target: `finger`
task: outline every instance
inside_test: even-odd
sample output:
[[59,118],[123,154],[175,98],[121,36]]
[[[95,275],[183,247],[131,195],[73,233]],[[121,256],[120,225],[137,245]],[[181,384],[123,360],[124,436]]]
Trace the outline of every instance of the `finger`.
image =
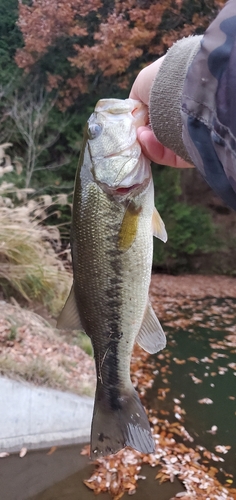
[[162,145],[156,138],[152,130],[148,127],[138,127],[138,138],[142,148],[144,154],[154,162],[159,164],[166,165],[177,168],[192,168],[195,166],[192,164],[187,162],[177,155],[171,150]]
[[150,85],[148,84],[144,86],[142,82],[145,79],[144,75],[145,69],[140,72],[135,81],[131,89],[129,97],[133,99],[138,100],[142,102],[147,105],[148,105],[149,101]]
[[139,100],[148,106],[149,102],[150,91],[154,80],[158,72],[163,61],[165,56],[161,56],[158,60],[144,68],[138,75],[131,89],[129,97],[133,99]]

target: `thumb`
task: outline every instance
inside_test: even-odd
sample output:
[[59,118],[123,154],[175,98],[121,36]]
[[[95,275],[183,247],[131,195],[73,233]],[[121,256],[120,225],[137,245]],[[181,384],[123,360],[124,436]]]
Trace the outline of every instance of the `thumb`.
[[177,155],[171,150],[162,145],[157,139],[152,131],[147,125],[146,127],[139,127],[137,133],[140,144],[145,155],[151,160],[156,163],[173,167],[180,168],[191,168],[195,166],[187,162]]

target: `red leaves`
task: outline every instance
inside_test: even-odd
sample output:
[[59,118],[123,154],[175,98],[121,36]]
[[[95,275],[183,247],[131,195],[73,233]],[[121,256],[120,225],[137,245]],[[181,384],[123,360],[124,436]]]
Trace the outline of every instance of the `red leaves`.
[[26,60],[24,63],[25,53],[31,54],[34,61],[38,60],[59,37],[66,36],[87,36],[87,28],[82,18],[86,16],[92,11],[97,11],[101,6],[101,0],[88,0],[85,2],[78,0],[72,3],[65,0],[58,1],[56,0],[35,0],[31,7],[20,2],[19,5],[19,18],[18,25],[22,32],[25,44],[25,49],[19,49],[17,53],[16,60],[17,64],[21,67],[26,68]]
[[[55,46],[62,37],[66,38],[68,47],[67,58],[73,68],[77,68],[81,79],[78,93],[74,92],[78,75],[63,75],[63,87],[59,86],[60,92],[62,87],[61,100],[64,104],[64,108],[72,104],[79,94],[87,93],[89,89],[90,77],[94,76],[100,80],[113,77],[117,85],[123,88],[129,86],[129,77],[128,73],[131,62],[145,54],[145,61],[150,60],[147,56],[153,54],[155,58],[161,55],[179,38],[193,34],[198,26],[206,28],[209,23],[208,16],[201,13],[193,14],[192,19],[185,19],[182,9],[182,1],[172,2],[173,0],[140,2],[143,7],[135,0],[116,0],[110,4],[101,0],[78,0],[71,2],[64,0],[33,0],[31,7],[19,2],[19,18],[18,25],[22,32],[25,46],[17,51],[16,58],[17,65],[27,71],[47,52],[50,47]],[[80,39],[73,45],[73,37]],[[50,89],[50,77],[47,85]],[[173,17],[175,21],[173,30]],[[136,72],[139,69],[137,63]],[[163,24],[163,14],[165,19]],[[73,56],[73,47],[75,52]]]

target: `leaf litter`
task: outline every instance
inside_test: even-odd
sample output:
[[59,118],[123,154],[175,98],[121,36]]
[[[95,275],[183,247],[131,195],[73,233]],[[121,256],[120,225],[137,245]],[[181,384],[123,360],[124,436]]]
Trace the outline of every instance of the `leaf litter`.
[[96,378],[93,358],[87,354],[66,334],[55,329],[46,321],[40,316],[31,311],[22,308],[18,305],[9,304],[4,301],[0,301],[0,375],[5,375],[9,377],[26,380],[34,383],[37,385],[43,385],[57,389],[66,390],[80,394],[94,395],[95,389],[95,382]]
[[[185,412],[181,407],[181,397],[184,401],[185,394],[181,394],[179,398],[171,398],[174,405],[172,409],[150,409],[148,413],[155,443],[155,453],[148,455],[127,448],[111,456],[97,459],[94,463],[95,469],[90,478],[83,482],[95,493],[109,492],[113,500],[119,500],[126,493],[135,494],[138,480],[145,479],[141,473],[142,464],[148,464],[152,467],[157,467],[156,479],[161,483],[168,481],[173,482],[176,477],[183,484],[184,490],[171,499],[183,498],[187,500],[236,500],[236,489],[232,488],[234,476],[215,465],[225,462],[223,456],[230,450],[231,446],[218,444],[214,447],[217,455],[198,444],[194,444],[194,438],[189,434],[184,425]],[[235,307],[236,291],[236,281],[232,278],[213,276],[215,277],[190,276],[178,277],[157,275],[152,278],[151,295],[154,308],[164,327],[170,327],[176,332],[187,328],[190,332],[195,321],[198,326],[211,330],[224,330],[226,334],[223,341],[212,339],[210,346],[213,352],[210,357],[199,359],[195,356],[190,356],[187,361],[200,365],[205,364],[208,371],[213,362],[219,359],[228,359],[229,355],[220,351],[236,348],[236,329],[233,322],[235,316],[232,312]],[[157,398],[159,402],[165,402],[167,395],[171,392],[171,388],[164,385],[169,383],[168,376],[171,375],[169,353],[160,353],[155,357],[160,361],[159,365],[136,345],[131,365],[132,380],[134,385],[139,391],[141,398],[145,398],[147,391],[152,387],[154,380],[153,373],[161,375],[164,386],[157,389]],[[222,366],[215,372],[205,372],[204,376],[224,375],[229,368]],[[171,360],[178,365],[185,365],[186,360],[175,357]],[[198,401],[202,404],[213,404],[213,399],[205,397]],[[206,432],[213,435],[217,434],[218,428],[215,424]],[[190,372],[193,383],[199,384],[203,381]],[[219,470],[224,473],[224,485],[218,480]],[[227,366],[236,373],[236,364],[231,362]],[[89,445],[81,453],[89,455]],[[217,304],[217,299],[224,299],[223,306]],[[174,343],[174,334],[170,340]],[[228,399],[234,399],[234,395]]]

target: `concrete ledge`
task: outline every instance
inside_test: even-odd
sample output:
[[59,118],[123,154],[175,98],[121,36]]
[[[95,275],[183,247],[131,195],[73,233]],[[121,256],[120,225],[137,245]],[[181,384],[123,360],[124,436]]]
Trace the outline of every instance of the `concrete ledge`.
[[0,378],[0,451],[18,451],[24,446],[30,449],[36,449],[44,447],[49,447],[54,445],[82,443],[89,441],[93,407],[93,399],[85,396],[78,396],[74,394],[36,386],[30,384],[9,379],[4,377]]

